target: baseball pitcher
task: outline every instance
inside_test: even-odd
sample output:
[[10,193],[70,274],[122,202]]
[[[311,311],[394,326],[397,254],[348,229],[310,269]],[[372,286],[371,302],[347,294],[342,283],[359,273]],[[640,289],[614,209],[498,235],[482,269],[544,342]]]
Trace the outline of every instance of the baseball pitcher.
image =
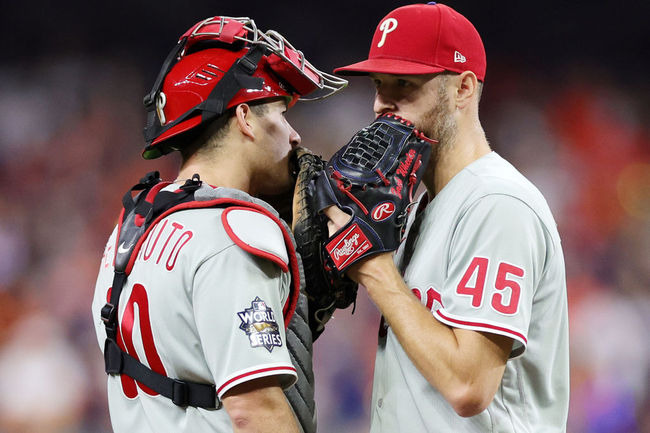
[[[314,177],[312,196],[313,210],[327,217],[321,253],[326,281],[346,280],[361,283],[382,313],[372,396],[371,433],[418,432],[526,432],[565,433],[569,398],[568,325],[564,258],[556,225],[544,197],[520,172],[490,148],[477,113],[486,72],[486,55],[479,33],[466,18],[448,6],[433,2],[398,7],[381,20],[375,31],[367,60],[334,70],[340,74],[369,76],[377,89],[374,101],[375,121],[360,131]],[[411,194],[421,178],[427,192],[415,200]]]

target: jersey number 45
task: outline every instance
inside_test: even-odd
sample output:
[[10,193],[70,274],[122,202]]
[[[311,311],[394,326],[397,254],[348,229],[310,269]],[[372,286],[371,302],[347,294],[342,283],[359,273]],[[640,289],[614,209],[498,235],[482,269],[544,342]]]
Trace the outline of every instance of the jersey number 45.
[[[493,286],[494,290],[491,299],[491,305],[493,309],[502,314],[511,315],[516,313],[518,309],[521,292],[521,287],[519,283],[510,277],[512,276],[520,278],[524,277],[524,270],[517,266],[504,262],[499,263],[495,281]],[[460,281],[456,290],[457,294],[471,297],[471,304],[474,308],[478,308],[482,306],[486,288],[486,280],[488,272],[489,262],[489,258],[479,257],[474,257]]]

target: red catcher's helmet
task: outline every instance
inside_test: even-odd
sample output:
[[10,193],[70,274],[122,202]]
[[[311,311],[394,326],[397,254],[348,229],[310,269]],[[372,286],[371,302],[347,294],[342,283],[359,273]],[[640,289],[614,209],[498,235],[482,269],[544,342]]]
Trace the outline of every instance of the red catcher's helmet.
[[[324,98],[341,90],[347,85],[347,81],[318,70],[306,60],[302,52],[294,48],[282,35],[272,30],[264,32],[259,30],[251,18],[211,17],[196,24],[183,34],[166,59],[151,92],[143,99],[148,112],[148,121],[144,131],[146,146],[142,156],[147,159],[153,159],[177,149],[188,143],[190,134],[202,131],[204,126],[238,104],[258,100],[279,97],[287,98],[290,107],[298,100],[312,100]],[[313,97],[307,98],[303,96],[314,93]]]

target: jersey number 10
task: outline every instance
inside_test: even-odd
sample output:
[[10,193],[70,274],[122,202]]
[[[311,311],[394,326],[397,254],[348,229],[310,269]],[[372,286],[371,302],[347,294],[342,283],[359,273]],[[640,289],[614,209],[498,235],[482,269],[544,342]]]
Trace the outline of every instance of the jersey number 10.
[[[134,284],[121,320],[118,329],[116,339],[119,347],[137,360],[141,360],[140,359],[133,342],[133,331],[136,320],[135,313],[136,311],[135,306],[137,303],[137,311],[138,315],[137,320],[142,340],[142,344],[146,361],[151,369],[163,375],[167,375],[159,355],[155,346],[149,312],[148,298],[144,286],[140,284]],[[138,394],[138,387],[147,394],[152,395],[157,395],[157,393],[144,385],[138,382],[136,388],[136,381],[130,377],[125,375],[120,375],[123,392],[129,398],[135,398]],[[111,289],[106,297],[110,300]]]

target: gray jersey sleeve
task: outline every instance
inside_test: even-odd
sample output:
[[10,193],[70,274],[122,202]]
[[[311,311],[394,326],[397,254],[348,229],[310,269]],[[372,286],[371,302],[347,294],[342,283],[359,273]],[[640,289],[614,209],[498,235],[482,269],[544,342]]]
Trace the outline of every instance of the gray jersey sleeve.
[[232,387],[249,380],[272,375],[278,376],[281,386],[287,387],[295,383],[296,373],[286,348],[283,309],[290,283],[290,275],[281,271],[279,267],[271,261],[252,255],[235,245],[231,245],[201,264],[194,276],[193,302],[200,342],[209,368],[213,376],[219,397]]
[[538,217],[525,203],[514,197],[502,194],[491,194],[478,199],[465,211],[454,230],[448,261],[449,265],[441,297],[442,306],[433,314],[441,321],[451,326],[504,335],[514,339],[512,357],[521,355],[525,350],[535,288],[543,272],[545,252],[545,239],[542,225]]

